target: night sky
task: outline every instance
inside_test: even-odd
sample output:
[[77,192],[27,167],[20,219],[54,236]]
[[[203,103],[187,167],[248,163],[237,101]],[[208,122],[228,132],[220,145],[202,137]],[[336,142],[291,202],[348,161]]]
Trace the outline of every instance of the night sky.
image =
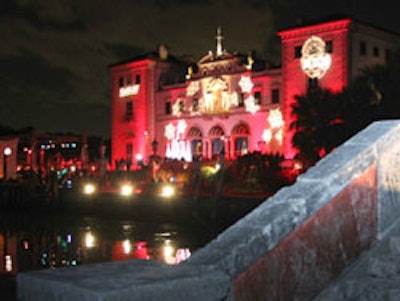
[[328,16],[344,15],[400,33],[400,19],[397,14],[396,1],[381,0],[375,4],[350,0],[321,1],[303,0],[211,0],[207,1],[193,0],[114,0],[0,0],[0,125],[17,129],[32,126],[43,132],[71,132],[110,137],[110,87],[108,65],[154,50],[159,43],[167,44],[172,55],[190,57],[197,60],[214,48],[216,28],[221,25],[224,38],[224,46],[228,51],[246,53],[251,49],[260,57],[279,63],[279,39],[276,35],[276,31],[304,22],[322,19]]

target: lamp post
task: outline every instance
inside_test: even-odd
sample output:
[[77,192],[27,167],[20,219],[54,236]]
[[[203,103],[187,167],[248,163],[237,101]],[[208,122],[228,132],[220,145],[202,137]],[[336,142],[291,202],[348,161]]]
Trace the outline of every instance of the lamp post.
[[12,154],[12,150],[10,146],[9,148],[8,146],[4,148],[3,153],[3,179],[6,180],[7,180],[7,158]]

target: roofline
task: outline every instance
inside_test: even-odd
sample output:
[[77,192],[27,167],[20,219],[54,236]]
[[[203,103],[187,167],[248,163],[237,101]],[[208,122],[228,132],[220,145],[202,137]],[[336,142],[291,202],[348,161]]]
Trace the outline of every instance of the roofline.
[[321,22],[317,22],[309,25],[303,26],[294,27],[289,29],[280,30],[277,34],[283,39],[306,34],[310,32],[316,32],[328,30],[332,30],[332,28],[339,29],[344,29],[348,28],[350,24],[354,22],[354,20],[350,18],[341,18],[343,19]]

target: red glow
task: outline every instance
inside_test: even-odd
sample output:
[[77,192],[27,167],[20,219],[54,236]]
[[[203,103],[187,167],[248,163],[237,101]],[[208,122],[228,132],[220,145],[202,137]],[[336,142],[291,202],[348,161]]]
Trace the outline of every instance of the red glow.
[[352,21],[349,19],[343,19],[305,27],[285,30],[278,33],[282,39],[282,80],[284,84],[282,93],[285,100],[283,108],[283,113],[286,126],[286,134],[284,140],[284,157],[293,159],[297,152],[291,143],[294,133],[289,127],[294,120],[291,107],[296,101],[294,96],[306,94],[308,79],[300,67],[300,60],[294,57],[294,49],[305,42],[311,35],[316,34],[325,41],[331,41],[334,46],[334,51],[331,55],[332,61],[331,67],[327,71],[324,77],[319,80],[319,84],[322,88],[331,90],[333,92],[338,92],[342,91],[344,87],[348,85],[348,60],[347,55],[342,55],[342,53],[347,53],[348,45],[348,33],[349,27]]
[[134,259],[150,259],[150,256],[148,252],[147,243],[142,241],[138,242],[135,243],[130,252],[127,252],[126,248],[124,246],[124,241],[116,241],[113,246],[112,250],[111,259],[114,261],[116,261]]
[[147,246],[147,243],[143,241],[140,241],[135,243],[135,258],[140,259],[150,259],[150,257]]
[[302,28],[295,28],[279,31],[278,34],[282,39],[294,38],[298,38],[300,36],[310,36],[317,33],[319,34],[324,31],[330,32],[333,30],[338,30],[348,28],[352,20],[348,18],[345,19],[337,20],[319,24],[301,27]]
[[[348,18],[318,24],[283,30],[277,33],[281,38],[281,68],[267,70],[263,73],[246,70],[234,75],[227,73],[220,76],[223,85],[230,88],[223,93],[246,92],[243,94],[262,93],[260,110],[252,114],[239,107],[230,108],[222,114],[210,115],[201,115],[205,112],[193,112],[193,95],[198,92],[197,101],[211,92],[206,89],[216,76],[212,74],[193,74],[184,82],[160,87],[161,76],[170,62],[160,62],[158,58],[147,58],[116,65],[110,67],[112,82],[112,132],[111,167],[115,170],[117,161],[123,162],[119,169],[133,168],[141,168],[141,163],[147,164],[147,160],[152,153],[151,141],[157,141],[157,155],[164,157],[170,146],[164,134],[165,127],[169,124],[175,124],[180,120],[185,121],[187,127],[178,139],[180,144],[187,143],[187,153],[201,154],[204,159],[214,159],[219,154],[218,149],[224,146],[226,159],[234,159],[240,154],[257,151],[280,153],[287,159],[293,159],[298,151],[291,145],[294,133],[289,127],[294,120],[292,113],[292,106],[296,101],[296,95],[305,95],[310,80],[300,67],[300,58],[294,54],[301,45],[314,34],[326,43],[330,41],[333,48],[329,49],[331,63],[323,77],[318,80],[318,84],[321,88],[330,90],[334,93],[342,91],[347,85],[355,67],[350,65],[350,53],[349,44],[353,21]],[[271,141],[264,141],[263,132],[269,129],[268,118],[270,111],[279,108],[283,116],[282,141],[273,134]],[[119,88],[138,84],[138,92],[126,97],[120,97]],[[207,62],[209,70],[224,70],[223,59],[212,62]],[[239,83],[244,75],[249,79],[252,88],[245,92]],[[276,89],[280,93],[278,103],[271,101],[271,91]],[[183,109],[174,115],[174,107],[182,99]],[[143,155],[143,163],[136,159],[135,154]],[[192,83],[196,83],[199,87],[192,91],[190,89]],[[199,144],[198,151],[194,148],[197,142]],[[133,161],[131,165],[125,164],[129,160]],[[239,146],[242,142],[244,146],[243,151]],[[133,80],[140,76],[140,82]],[[129,107],[132,114],[127,114]]]

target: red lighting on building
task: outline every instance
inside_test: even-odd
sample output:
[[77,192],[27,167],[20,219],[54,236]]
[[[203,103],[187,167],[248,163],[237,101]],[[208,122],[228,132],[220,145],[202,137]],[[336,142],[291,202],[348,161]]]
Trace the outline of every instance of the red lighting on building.
[[[293,131],[289,126],[293,122],[292,109],[296,96],[304,95],[310,85],[316,84],[335,93],[342,91],[363,67],[373,64],[384,63],[386,58],[359,54],[359,43],[369,43],[384,50],[400,45],[400,37],[347,18],[278,31],[282,48],[281,67],[273,68],[263,61],[250,55],[233,54],[223,49],[221,28],[217,31],[215,51],[211,51],[198,60],[196,64],[182,61],[168,53],[167,49],[161,45],[158,50],[127,62],[118,63],[110,66],[112,95],[111,99],[112,115],[112,137],[111,164],[113,169],[140,168],[153,153],[152,141],[157,141],[158,156],[191,161],[195,155],[205,159],[214,159],[224,149],[226,158],[230,160],[247,153],[257,151],[280,154],[289,159],[295,158],[296,150],[292,145]],[[141,154],[144,161],[136,159],[136,154]]]

